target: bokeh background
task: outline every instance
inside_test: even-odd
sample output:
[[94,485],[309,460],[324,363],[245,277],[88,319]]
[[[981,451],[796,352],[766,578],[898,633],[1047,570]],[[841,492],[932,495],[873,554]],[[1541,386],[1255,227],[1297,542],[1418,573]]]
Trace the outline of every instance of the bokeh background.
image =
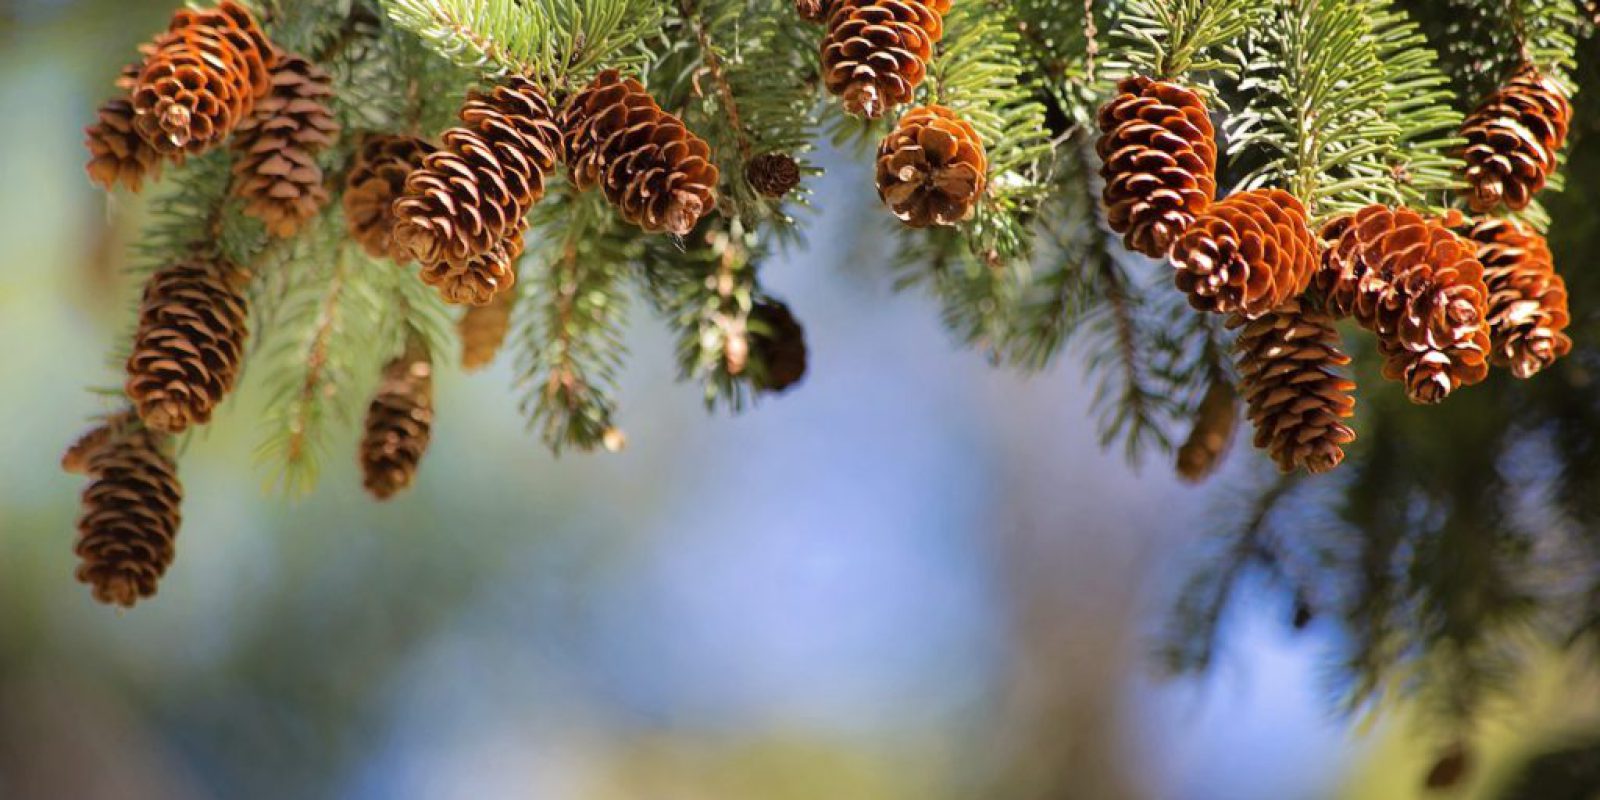
[[[927,800],[939,798],[1165,798],[1225,800],[1415,796],[1438,743],[1400,704],[1363,718],[1339,714],[1324,669],[1333,626],[1292,627],[1293,599],[1248,581],[1225,622],[1220,660],[1204,675],[1167,678],[1153,658],[1174,592],[1210,531],[1212,492],[1180,485],[1162,462],[1136,469],[1100,444],[1077,354],[1032,378],[996,368],[952,343],[926,298],[893,292],[881,228],[859,224],[876,202],[861,163],[829,153],[809,245],[773,262],[764,278],[807,321],[813,368],[804,386],[738,417],[706,414],[696,388],[676,383],[671,340],[643,313],[629,334],[621,419],[631,444],[622,454],[552,456],[523,430],[504,367],[469,379],[443,372],[433,447],[416,490],[387,506],[369,503],[356,478],[353,430],[335,440],[321,488],[298,504],[262,489],[268,473],[254,462],[262,397],[246,388],[184,455],[185,521],[177,562],[154,599],[123,615],[96,604],[70,574],[79,480],[55,469],[60,450],[104,404],[85,388],[116,382],[103,350],[122,331],[130,292],[117,273],[141,209],[127,196],[104,197],[83,178],[80,131],[133,46],[164,23],[164,0],[0,0],[0,621],[0,798],[532,798],[556,800]],[[1557,663],[1507,723],[1490,730],[1462,796],[1485,796],[1539,737],[1594,715],[1596,695]],[[1242,448],[1218,481],[1252,481],[1261,463]]]

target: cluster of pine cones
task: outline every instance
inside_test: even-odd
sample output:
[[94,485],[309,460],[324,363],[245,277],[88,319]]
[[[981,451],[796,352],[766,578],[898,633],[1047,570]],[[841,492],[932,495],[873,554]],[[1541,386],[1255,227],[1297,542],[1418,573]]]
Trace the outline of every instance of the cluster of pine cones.
[[1335,323],[1348,317],[1376,336],[1385,378],[1402,381],[1410,400],[1429,405],[1485,378],[1491,365],[1504,367],[1520,378],[1530,377],[1570,351],[1566,292],[1543,237],[1525,223],[1487,215],[1501,207],[1520,211],[1547,181],[1566,136],[1571,109],[1559,86],[1526,64],[1464,120],[1461,157],[1467,207],[1482,217],[1470,221],[1457,211],[1435,218],[1408,208],[1375,205],[1329,220],[1314,232],[1301,201],[1280,189],[1255,189],[1216,199],[1217,152],[1213,125],[1201,96],[1186,86],[1142,76],[1127,77],[1099,113],[1104,203],[1109,224],[1132,251],[1172,261],[1176,285],[1197,311],[1222,314],[1237,334],[1236,384],[1219,370],[1199,406],[1194,431],[1177,455],[1180,475],[1198,481],[1215,468],[1231,437],[1240,397],[1255,427],[1254,445],[1267,450],[1283,471],[1323,472],[1340,464],[1353,433],[1354,385],[1338,369],[1348,363]]

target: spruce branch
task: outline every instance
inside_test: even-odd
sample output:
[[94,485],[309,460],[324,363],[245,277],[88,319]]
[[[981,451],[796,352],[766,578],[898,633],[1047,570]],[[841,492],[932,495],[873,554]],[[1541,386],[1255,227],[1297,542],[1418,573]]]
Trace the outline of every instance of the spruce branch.
[[1112,66],[1119,72],[1131,72],[1167,80],[1193,73],[1218,72],[1231,75],[1242,60],[1232,48],[1232,43],[1257,26],[1262,9],[1269,4],[1253,0],[1129,0],[1118,17],[1115,34],[1124,58]]

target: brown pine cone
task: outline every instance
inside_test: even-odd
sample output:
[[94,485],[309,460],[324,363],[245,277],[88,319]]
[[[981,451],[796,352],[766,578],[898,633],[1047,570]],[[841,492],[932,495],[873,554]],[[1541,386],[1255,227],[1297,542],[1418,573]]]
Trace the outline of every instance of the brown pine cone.
[[157,177],[161,167],[161,156],[141,138],[134,128],[135,113],[131,101],[125,96],[137,80],[142,68],[142,60],[125,66],[115,84],[125,95],[110,99],[97,110],[97,123],[85,128],[85,144],[91,156],[86,168],[92,182],[108,190],[120,183],[137,194],[145,179]]
[[270,90],[270,74],[278,56],[247,10],[232,0],[224,0],[217,8],[205,10],[182,9],[175,13],[168,31],[155,40],[131,93],[135,129],[154,150],[170,156],[201,152],[222,141],[253,111],[256,102]]
[[1239,400],[1231,381],[1227,376],[1219,374],[1213,377],[1200,403],[1189,436],[1177,452],[1175,468],[1179,476],[1187,482],[1196,483],[1208,478],[1220,463],[1230,447],[1237,424]]
[[1570,320],[1565,282],[1554,268],[1553,257],[1543,236],[1521,223],[1509,220],[1483,219],[1470,230],[1468,237],[1477,243],[1476,255],[1484,267],[1484,279],[1488,294],[1487,316],[1491,341],[1490,360],[1493,365],[1509,368],[1516,377],[1527,379],[1570,352],[1573,341],[1563,332]]
[[84,433],[67,448],[61,459],[61,467],[65,473],[89,476],[92,459],[108,444],[125,433],[137,418],[131,411],[123,411],[105,417],[94,427]]
[[1466,163],[1469,206],[1476,212],[1490,211],[1501,203],[1516,211],[1526,207],[1557,166],[1557,155],[1565,142],[1573,110],[1560,86],[1542,75],[1530,64],[1522,66],[1505,85],[1488,97],[1463,123],[1461,134],[1467,141],[1460,155]]
[[1096,148],[1102,161],[1103,197],[1110,228],[1124,237],[1127,248],[1154,258],[1164,257],[1172,243],[1215,198],[1216,143],[1214,129],[1201,96],[1179,85],[1135,75],[1118,83],[1118,95],[1099,109],[1098,122],[1102,134]]
[[545,196],[545,175],[554,168],[561,150],[561,131],[543,91],[529,79],[515,75],[488,93],[472,92],[459,115],[463,125],[444,132],[439,150],[425,157],[422,167],[409,175],[404,196],[395,203],[394,241],[424,264],[435,265],[445,261],[462,262],[486,256],[506,237],[513,234],[531,207]]
[[512,289],[517,278],[516,269],[524,250],[528,223],[520,218],[514,232],[499,242],[486,254],[461,261],[450,260],[422,265],[420,276],[424,283],[437,289],[444,300],[449,304],[481,306],[492,302],[498,295]]
[[609,202],[620,210],[625,219],[648,232],[688,236],[703,215],[715,208],[719,170],[712,160],[708,143],[687,129],[679,118],[661,109],[640,82],[607,69],[569,102],[563,112],[564,145],[573,184],[582,191],[599,184]]
[[1276,189],[1259,189],[1233,194],[1201,213],[1172,247],[1171,260],[1176,268],[1175,283],[1197,310],[1227,314],[1240,313],[1249,318],[1259,317],[1299,296],[1309,285],[1317,268],[1317,250],[1302,203],[1287,193]]
[[226,262],[192,259],[164,268],[151,277],[145,288],[132,353],[127,362],[125,391],[145,424],[154,430],[175,433],[209,421],[214,408],[233,387],[239,372],[247,331],[247,304],[242,290],[247,276],[240,270]]
[[1312,473],[1322,473],[1339,465],[1344,457],[1343,445],[1355,440],[1355,432],[1343,421],[1353,416],[1355,384],[1337,371],[1351,360],[1339,348],[1339,336],[1331,316],[1311,309],[1298,300],[1291,300],[1276,310],[1251,321],[1236,315],[1227,324],[1241,329],[1236,343],[1239,386],[1255,429],[1254,446],[1267,450],[1282,472],[1303,468]]
[[327,102],[333,95],[331,78],[322,68],[296,54],[282,54],[271,75],[272,91],[258,102],[252,115],[237,126],[231,146],[240,157],[233,163],[234,194],[245,200],[244,212],[263,221],[273,236],[290,237],[322,209],[329,197],[316,156],[334,143],[340,129]]
[[383,134],[369,134],[364,139],[346,179],[342,203],[347,227],[353,239],[373,258],[387,258],[401,265],[411,262],[410,250],[395,245],[393,240],[395,200],[403,194],[407,178],[436,148],[424,140],[410,136]]
[[1331,312],[1350,315],[1378,336],[1380,353],[1385,356],[1384,376],[1404,381],[1411,401],[1428,405],[1442,400],[1457,388],[1481,382],[1487,375],[1489,342],[1486,302],[1488,293],[1473,243],[1450,231],[1445,221],[1424,218],[1415,211],[1374,205],[1332,221],[1320,233],[1327,245],[1317,282]]
[[364,487],[378,500],[387,500],[412,484],[431,439],[433,412],[432,365],[424,349],[414,346],[408,353],[392,361],[385,367],[382,381],[368,409],[359,453]]
[[770,198],[782,198],[797,187],[802,180],[799,165],[794,158],[784,153],[767,153],[754,157],[746,167],[745,174],[746,180],[760,195]]
[[82,494],[75,551],[81,562],[76,570],[76,579],[91,586],[95,600],[127,608],[156,593],[158,583],[175,556],[175,538],[181,524],[182,487],[162,436],[134,424],[99,427],[79,441],[100,440],[87,455],[82,471],[92,479]]
[[818,23],[823,21],[827,14],[828,6],[827,0],[794,0],[796,14],[802,19],[808,22]]
[[782,393],[801,381],[807,370],[808,353],[803,328],[786,305],[776,300],[761,300],[751,310],[747,324],[751,353],[757,367],[750,371],[752,384],[760,391],[770,393]]
[[881,143],[878,151],[876,179],[879,196],[901,221],[915,229],[932,225],[949,226],[970,218],[986,187],[987,160],[982,140],[974,128],[955,112],[942,106],[932,105],[913,108],[903,116],[894,130]]
[[512,313],[515,305],[515,293],[503,292],[496,295],[493,301],[486,305],[472,307],[463,315],[458,324],[458,331],[462,344],[461,364],[465,372],[476,372],[490,365],[501,348],[511,328]]
[[822,45],[821,66],[827,91],[840,97],[847,113],[874,119],[911,100],[913,91],[923,80],[934,46],[943,36],[943,14],[949,11],[952,0],[834,0],[828,10],[827,29]]

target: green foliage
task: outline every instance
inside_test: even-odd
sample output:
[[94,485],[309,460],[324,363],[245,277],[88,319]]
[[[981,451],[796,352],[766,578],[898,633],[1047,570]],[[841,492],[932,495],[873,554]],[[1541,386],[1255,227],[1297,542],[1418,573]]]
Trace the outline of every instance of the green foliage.
[[1193,73],[1233,73],[1242,59],[1233,49],[1233,44],[1248,31],[1259,28],[1261,13],[1278,2],[1267,3],[1260,0],[1129,0],[1119,16],[1115,34],[1120,46],[1112,65],[1116,70],[1169,79]]

